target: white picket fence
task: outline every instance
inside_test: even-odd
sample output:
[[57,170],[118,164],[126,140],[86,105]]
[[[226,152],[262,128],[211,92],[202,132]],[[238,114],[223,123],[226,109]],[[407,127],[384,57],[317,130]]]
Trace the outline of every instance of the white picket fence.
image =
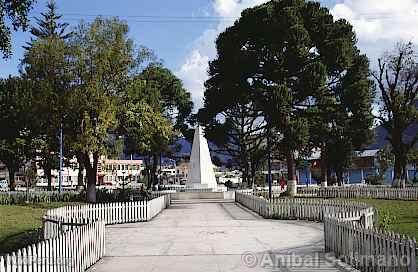
[[84,271],[98,261],[105,253],[105,225],[145,221],[150,220],[170,205],[171,199],[170,194],[161,194],[150,200],[134,202],[93,204],[70,206],[66,206],[48,210],[43,218],[44,230],[44,240],[37,244],[31,245],[26,248],[17,251],[5,256],[0,256],[0,272],[50,272],[65,271],[78,272]]
[[151,220],[155,216],[170,205],[170,194],[162,194],[160,196],[147,201],[124,202],[91,204],[84,205],[68,206],[48,210],[43,218],[44,226],[44,238],[48,239],[55,236],[61,232],[71,229],[76,226],[83,225],[95,221],[103,221],[106,225],[139,222]]
[[0,256],[0,272],[30,272],[34,271],[47,272],[65,271],[78,272],[84,271],[98,261],[105,253],[105,223],[102,221],[97,221],[92,223],[70,230],[54,237],[29,246],[5,256]]
[[359,220],[363,216],[368,227],[374,226],[375,214],[374,208],[364,203],[335,200],[298,198],[281,198],[275,197],[270,200],[252,194],[237,192],[236,195],[236,201],[266,218],[272,218],[284,220],[294,219],[316,221],[324,221],[324,217],[331,214],[332,215],[343,214],[350,218],[356,218]]
[[[416,272],[416,243],[415,239],[407,238],[392,234],[384,233],[375,228],[376,213],[374,208],[364,203],[333,200],[317,199],[302,199],[274,198],[270,200],[245,192],[236,192],[236,201],[246,207],[256,212],[266,218],[311,220],[324,222],[325,248],[327,252],[333,252],[338,258],[363,271],[401,271]],[[390,259],[398,260],[397,262],[387,262]],[[376,262],[382,258],[386,261]],[[401,263],[399,260],[408,260]],[[366,263],[363,259],[367,259]]]
[[345,218],[326,217],[324,223],[325,247],[325,252],[333,252],[337,258],[362,271],[395,271],[416,272],[416,265],[417,245],[415,240],[398,234],[384,232],[374,228],[365,228],[362,224],[357,224]]
[[401,200],[418,200],[418,187],[404,188],[378,187],[370,186],[350,186],[348,187],[311,187],[307,188],[303,187],[298,188],[298,194],[304,196],[315,196],[325,198],[373,198],[378,199]]

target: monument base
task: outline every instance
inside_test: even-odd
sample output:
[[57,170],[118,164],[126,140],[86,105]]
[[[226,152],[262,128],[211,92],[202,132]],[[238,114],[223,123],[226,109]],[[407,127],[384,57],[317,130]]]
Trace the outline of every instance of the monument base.
[[187,191],[199,191],[199,190],[207,192],[211,191],[212,192],[216,192],[217,190],[217,188],[209,187],[208,184],[194,183],[187,183],[185,189]]
[[208,187],[208,185],[207,184],[195,183],[186,183],[186,188],[195,189],[207,189]]

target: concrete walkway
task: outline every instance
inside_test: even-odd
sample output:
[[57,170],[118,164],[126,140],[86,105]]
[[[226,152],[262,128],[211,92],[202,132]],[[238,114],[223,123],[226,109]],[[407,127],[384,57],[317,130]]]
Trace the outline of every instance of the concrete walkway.
[[112,272],[142,271],[146,272],[157,271],[295,271],[338,271],[319,254],[323,249],[323,235],[322,224],[300,221],[288,221],[268,220],[264,219],[233,202],[204,200],[200,202],[196,201],[177,201],[170,208],[165,210],[150,222],[108,226],[106,234],[106,256],[88,271]]

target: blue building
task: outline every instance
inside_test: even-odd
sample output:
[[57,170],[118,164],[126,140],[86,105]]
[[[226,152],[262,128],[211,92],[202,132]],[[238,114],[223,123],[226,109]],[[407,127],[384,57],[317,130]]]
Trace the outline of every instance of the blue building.
[[[363,183],[368,176],[372,176],[378,173],[379,166],[377,160],[377,152],[389,144],[388,137],[388,133],[383,126],[379,126],[374,129],[374,141],[361,152],[358,152],[356,158],[354,158],[352,168],[347,170],[344,176],[345,183],[356,184]],[[313,180],[310,169],[306,168],[304,169],[298,169],[299,184],[316,184],[320,181]],[[406,143],[411,142],[418,133],[418,122],[414,122],[405,132],[403,136],[403,141]],[[417,169],[412,165],[407,165],[407,175],[408,181],[418,177]],[[312,168],[319,167],[319,152],[313,154],[310,159]],[[387,184],[391,184],[393,179],[393,167],[385,172],[385,181]],[[418,149],[418,144],[414,147]],[[418,100],[416,103],[418,109]]]

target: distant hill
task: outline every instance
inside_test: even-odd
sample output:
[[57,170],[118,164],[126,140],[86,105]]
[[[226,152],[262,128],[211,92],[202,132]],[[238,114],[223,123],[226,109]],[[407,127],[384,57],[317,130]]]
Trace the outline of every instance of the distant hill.
[[[185,138],[179,138],[171,147],[171,149],[173,153],[173,157],[180,159],[181,158],[187,158],[190,156],[192,148],[192,143],[190,142]],[[221,153],[215,151],[219,148],[214,144],[208,140],[208,144],[212,160],[213,161],[218,161],[222,163],[223,165],[226,164],[231,161],[231,156]]]
[[[185,138],[179,138],[174,144],[170,146],[171,154],[170,158],[166,157],[163,158],[163,164],[172,164],[172,160],[188,159],[190,156],[192,148],[192,143]],[[209,148],[211,155],[212,161],[219,163],[219,162],[223,165],[229,164],[234,162],[231,162],[231,157],[224,154],[220,154],[220,153],[215,151],[218,149],[216,145],[208,141]],[[132,156],[133,159],[143,159],[144,156],[136,154]],[[123,159],[130,159],[131,155],[126,153],[123,155]]]

